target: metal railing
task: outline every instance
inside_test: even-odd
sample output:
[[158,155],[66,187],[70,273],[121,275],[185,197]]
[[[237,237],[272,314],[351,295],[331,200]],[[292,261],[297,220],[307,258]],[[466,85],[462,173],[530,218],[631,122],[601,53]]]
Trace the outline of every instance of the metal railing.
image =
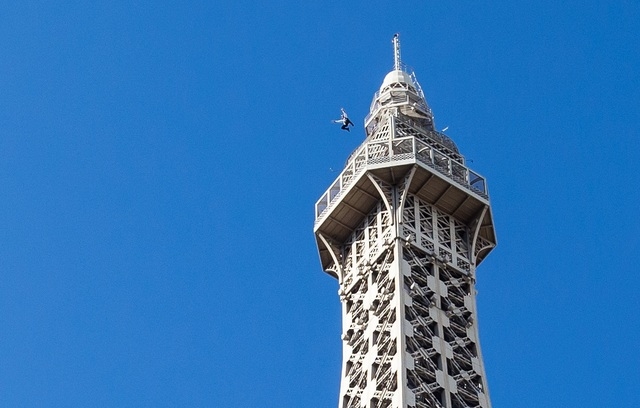
[[465,166],[452,159],[446,154],[413,136],[378,141],[371,141],[361,146],[352,156],[345,168],[329,188],[316,203],[315,209],[316,223],[321,219],[332,205],[352,183],[368,166],[378,164],[412,159],[426,165],[454,181],[466,189],[484,198],[488,198],[486,182],[484,177]]

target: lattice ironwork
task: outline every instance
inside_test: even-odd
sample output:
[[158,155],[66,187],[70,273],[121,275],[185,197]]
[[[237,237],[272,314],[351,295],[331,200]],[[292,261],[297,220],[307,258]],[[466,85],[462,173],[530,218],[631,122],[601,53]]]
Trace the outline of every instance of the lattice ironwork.
[[477,329],[474,325],[473,279],[468,275],[446,265],[435,261],[432,255],[414,248],[404,248],[404,258],[410,267],[410,274],[404,278],[411,300],[405,308],[405,317],[411,324],[413,331],[407,334],[407,351],[413,358],[413,368],[408,368],[409,387],[416,396],[416,400],[445,407],[467,406],[480,407],[488,406],[487,397],[483,391],[486,387],[484,375],[477,350]]
[[[344,276],[340,289],[344,315],[344,346],[349,357],[344,363],[344,380],[342,386],[342,407],[417,407],[422,406],[459,407],[489,407],[483,368],[478,354],[472,267],[469,257],[469,227],[463,223],[411,194],[406,194],[399,224],[405,240],[391,239],[395,230],[385,200],[392,206],[397,205],[407,182],[391,187],[374,178],[380,185],[381,199],[343,244]],[[401,391],[403,385],[413,395],[412,404],[397,405]],[[440,257],[444,250],[450,258]],[[399,252],[403,262],[395,258]]]

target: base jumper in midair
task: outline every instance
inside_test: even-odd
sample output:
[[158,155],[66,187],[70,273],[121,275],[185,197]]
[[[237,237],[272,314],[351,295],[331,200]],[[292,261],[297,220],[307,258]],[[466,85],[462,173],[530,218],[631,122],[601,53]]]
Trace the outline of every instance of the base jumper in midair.
[[349,126],[354,126],[353,122],[349,119],[347,114],[343,108],[341,108],[341,118],[332,122],[337,123],[342,123],[341,129],[350,132]]

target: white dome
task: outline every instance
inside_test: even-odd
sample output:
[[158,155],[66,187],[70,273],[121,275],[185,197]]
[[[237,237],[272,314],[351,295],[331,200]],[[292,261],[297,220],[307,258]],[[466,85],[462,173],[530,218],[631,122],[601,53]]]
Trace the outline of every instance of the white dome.
[[415,85],[410,76],[410,74],[400,70],[395,70],[390,72],[386,75],[380,88],[381,90],[390,85],[394,83],[403,83],[411,86],[415,88]]

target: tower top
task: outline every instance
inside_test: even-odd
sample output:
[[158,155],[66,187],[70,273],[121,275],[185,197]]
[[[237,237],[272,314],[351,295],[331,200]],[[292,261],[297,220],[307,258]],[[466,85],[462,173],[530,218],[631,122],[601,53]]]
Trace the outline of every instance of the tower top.
[[384,116],[389,115],[396,116],[400,114],[411,118],[428,130],[434,130],[433,123],[433,116],[413,71],[401,62],[399,34],[395,33],[392,40],[394,55],[394,67],[384,78],[378,92],[374,95],[369,114],[365,119],[365,125],[367,136],[371,136]]
[[380,89],[382,89],[391,84],[396,83],[403,83],[416,88],[415,78],[412,78],[412,72],[408,72],[408,68],[404,66],[401,60],[400,45],[399,33],[395,33],[392,40],[394,55],[394,66],[392,71],[387,74]]

